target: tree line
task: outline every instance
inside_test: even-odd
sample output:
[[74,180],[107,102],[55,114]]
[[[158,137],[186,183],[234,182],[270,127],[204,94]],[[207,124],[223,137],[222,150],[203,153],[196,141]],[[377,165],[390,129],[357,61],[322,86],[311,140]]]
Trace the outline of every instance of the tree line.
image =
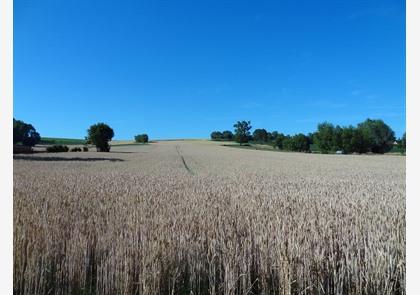
[[[327,153],[338,152],[347,154],[354,153],[375,153],[382,154],[391,151],[396,143],[401,152],[405,154],[406,148],[406,132],[401,138],[396,139],[394,131],[382,120],[377,120],[367,119],[356,126],[341,126],[326,122],[318,124],[317,129],[314,133],[305,134],[301,133],[293,135],[285,135],[276,131],[269,132],[265,129],[255,129],[253,133],[249,132],[252,128],[250,121],[239,121],[233,125],[234,132],[227,130],[221,132],[217,131],[212,132],[210,136],[212,140],[229,141],[235,140],[241,145],[251,142],[270,144],[281,150],[285,150],[303,152],[310,152],[313,145],[317,147],[322,153]],[[97,123],[89,127],[85,140],[85,144],[92,144],[96,146],[97,151],[104,152],[109,152],[111,147],[109,143],[114,136],[114,132],[112,128],[104,123]],[[19,145],[32,147],[39,143],[41,139],[40,135],[32,125],[19,120],[13,119],[13,141],[15,145]],[[142,143],[147,143],[149,139],[147,134],[134,135],[135,142]],[[52,148],[50,150],[62,150],[64,149]]]
[[[91,125],[87,131],[87,135],[85,138],[85,145],[91,144],[96,146],[97,151],[102,152],[109,152],[111,147],[109,143],[114,136],[114,130],[108,125],[104,123],[96,123],[98,124]],[[13,144],[31,148],[41,142],[41,136],[32,125],[19,120],[13,119]],[[70,150],[67,146],[57,145],[46,148],[48,152],[66,152]],[[149,139],[147,134],[134,135],[135,142],[142,143],[147,143]],[[74,148],[69,151],[82,151],[80,148]],[[82,149],[87,152],[87,146]]]
[[268,132],[266,129],[255,129],[253,133],[249,132],[252,128],[250,121],[238,121],[234,126],[234,133],[227,130],[222,132],[218,131],[213,131],[210,136],[212,140],[221,141],[230,141],[234,140],[241,145],[251,142],[256,143],[269,144],[281,150],[304,152],[310,152],[312,147],[318,148],[321,153],[342,153],[346,154],[357,153],[375,153],[382,154],[391,151],[396,144],[399,150],[404,154],[406,150],[406,132],[401,138],[396,139],[394,131],[382,120],[367,119],[356,126],[341,126],[326,122],[318,124],[317,129],[314,133],[305,134],[301,133],[293,135],[286,135],[277,131]]

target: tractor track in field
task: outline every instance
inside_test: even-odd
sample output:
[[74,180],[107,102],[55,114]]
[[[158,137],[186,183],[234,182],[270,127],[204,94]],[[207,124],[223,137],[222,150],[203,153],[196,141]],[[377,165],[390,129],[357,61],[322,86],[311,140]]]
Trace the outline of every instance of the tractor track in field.
[[175,147],[175,148],[177,152],[180,157],[185,168],[190,174],[194,174],[193,172],[187,164],[185,160],[185,159],[181,153],[178,145],[176,146]]

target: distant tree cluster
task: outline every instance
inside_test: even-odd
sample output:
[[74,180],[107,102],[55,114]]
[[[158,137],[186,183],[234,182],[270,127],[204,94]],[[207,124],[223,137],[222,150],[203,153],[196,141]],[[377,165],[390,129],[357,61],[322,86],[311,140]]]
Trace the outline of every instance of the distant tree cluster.
[[238,121],[235,125],[234,123],[235,133],[235,141],[241,144],[248,143],[252,138],[250,132],[250,131],[252,128],[250,121]]
[[222,132],[218,131],[215,131],[211,133],[211,139],[217,141],[229,141],[233,140],[233,136],[234,136],[232,132],[228,130],[226,130]]
[[20,120],[13,119],[13,143],[17,145],[19,144],[25,146],[32,147],[39,143],[41,139],[40,135],[36,130],[31,124],[28,124]]
[[53,146],[49,146],[46,148],[47,152],[55,153],[62,152],[83,152],[81,151],[87,152],[88,150],[88,148],[87,147],[83,147],[83,149],[79,147],[74,147],[70,149],[69,148],[68,146],[64,145],[51,145]]
[[394,131],[386,124],[381,120],[376,120],[368,119],[354,127],[352,126],[335,126],[331,123],[325,122],[319,124],[316,132],[307,134],[285,135],[276,131],[269,132],[265,129],[255,129],[251,135],[250,131],[252,128],[250,121],[239,121],[234,125],[235,133],[228,131],[221,132],[215,131],[211,133],[211,140],[231,140],[233,139],[241,145],[245,144],[249,142],[253,143],[270,144],[279,149],[284,150],[302,152],[311,152],[311,146],[315,146],[323,153],[330,153],[340,151],[347,154],[352,153],[377,153],[382,154],[391,151],[394,147],[396,141],[401,152],[405,153],[406,145],[406,135],[404,134],[401,139],[396,140]]
[[[33,152],[32,147],[41,142],[41,138],[40,135],[32,125],[13,118],[13,142],[16,147],[14,147],[14,153],[16,151],[20,153],[25,152]],[[104,152],[109,152],[111,147],[109,143],[114,136],[114,132],[111,127],[104,123],[96,123],[98,124],[91,125],[87,131],[87,135],[85,138],[85,146],[83,148],[77,147],[72,148],[70,151],[76,152],[85,151],[89,151],[89,149],[86,145],[91,144],[96,146],[97,151]],[[69,148],[64,145],[53,145],[46,148],[47,152],[68,152]],[[147,143],[149,140],[148,134],[139,134],[134,137],[135,141],[141,143]],[[224,131],[222,135],[231,140],[234,135],[229,131]],[[29,150],[21,150],[24,145]],[[21,149],[18,149],[20,145]]]
[[264,129],[255,129],[252,135],[252,140],[258,142],[268,142],[269,140],[269,133]]
[[351,153],[367,153],[369,152],[382,154],[391,151],[396,140],[394,131],[386,124],[381,120],[374,120],[368,119],[363,122],[358,124],[357,127],[349,126],[335,126],[329,122],[320,123],[317,130],[314,134],[314,143],[318,146],[322,153],[327,153],[337,151],[341,151],[346,154]]
[[55,153],[58,152],[68,152],[69,150],[68,146],[62,145],[51,145],[53,146],[49,146],[46,148],[47,152]]
[[311,141],[309,137],[303,134],[299,134],[292,136],[287,136],[277,131],[270,132],[265,129],[255,129],[253,133],[249,132],[252,128],[250,121],[238,121],[234,126],[235,133],[228,131],[221,132],[217,131],[212,132],[210,136],[212,140],[218,141],[227,140],[234,140],[241,145],[246,144],[250,142],[254,143],[271,144],[280,149],[303,152],[309,152]]
[[255,129],[250,140],[251,141],[258,143],[267,143],[274,142],[278,136],[280,134],[276,131],[274,131],[270,132],[265,129]]
[[80,152],[83,150],[79,147],[74,147],[69,150],[72,152]]
[[114,133],[113,129],[106,124],[104,123],[98,123],[93,125],[87,130],[88,134],[86,138],[88,143],[95,145],[97,149],[97,151],[104,152],[108,152],[110,151],[110,147],[109,142],[113,138],[114,134]]
[[[295,135],[291,136],[290,135],[284,136],[283,142],[281,144],[282,148],[281,149],[290,151],[303,152],[310,152],[310,140],[308,136],[304,134],[300,133]],[[280,148],[278,145],[277,148],[278,146],[280,150]]]
[[146,143],[150,140],[149,139],[147,134],[141,134],[134,136],[135,142],[140,143]]
[[403,136],[396,142],[398,142],[398,146],[401,150],[402,153],[405,153],[406,151],[406,132],[404,132]]

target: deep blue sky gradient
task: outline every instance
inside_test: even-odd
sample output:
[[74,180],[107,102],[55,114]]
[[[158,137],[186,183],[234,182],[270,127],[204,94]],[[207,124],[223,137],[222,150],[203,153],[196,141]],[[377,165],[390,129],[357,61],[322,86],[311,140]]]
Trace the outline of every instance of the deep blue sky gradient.
[[317,123],[327,120],[335,124],[355,124],[367,118],[381,118],[393,128],[399,137],[405,130],[405,2],[400,0],[350,1],[213,1],[178,1],[14,0],[14,117],[34,125],[42,136],[83,138],[90,124],[102,121],[114,128],[116,139],[131,139],[134,134],[146,132],[153,139],[176,138],[207,138],[212,130],[232,129],[236,120],[251,120],[253,126],[290,134],[315,131]]

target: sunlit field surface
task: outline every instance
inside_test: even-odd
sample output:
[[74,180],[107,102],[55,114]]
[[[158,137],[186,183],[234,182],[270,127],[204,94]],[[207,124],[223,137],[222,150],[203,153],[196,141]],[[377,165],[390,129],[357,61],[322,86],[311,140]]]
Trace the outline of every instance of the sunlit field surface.
[[203,141],[171,141],[129,146],[113,146],[110,153],[82,152],[46,154],[16,155],[14,161],[14,290],[18,294],[405,294],[405,156],[387,156],[320,155],[234,149]]

